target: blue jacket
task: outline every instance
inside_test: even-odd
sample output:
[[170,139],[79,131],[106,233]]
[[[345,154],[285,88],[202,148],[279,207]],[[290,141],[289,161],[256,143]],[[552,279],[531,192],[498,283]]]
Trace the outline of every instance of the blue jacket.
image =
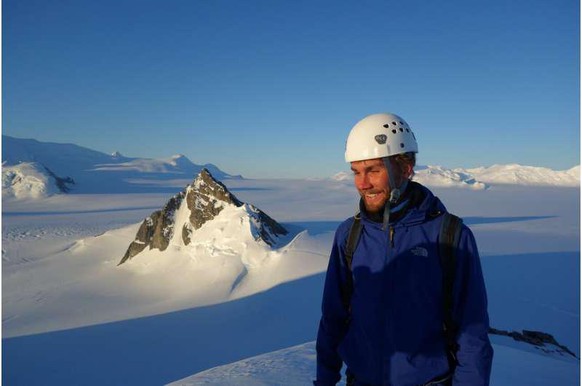
[[[347,324],[348,313],[343,304],[341,292],[346,285],[347,269],[344,258],[346,241],[353,218],[344,221],[336,231],[325,282],[322,306],[322,313],[317,340],[317,375],[316,386],[334,385],[339,381],[342,362],[346,363],[348,372],[354,375],[358,384],[390,386],[412,386],[421,385],[449,371],[443,327],[443,304],[442,271],[440,266],[438,236],[445,206],[426,187],[414,183],[415,188],[421,190],[423,199],[385,230],[381,223],[373,222],[362,212],[362,233],[352,261],[353,287],[350,320]],[[458,365],[454,371],[453,386],[473,386],[488,385],[493,353],[488,337],[489,325],[486,292],[478,253],[474,237],[469,228],[463,225],[460,238],[454,286],[453,320],[458,327],[456,340],[459,347],[457,354]]]

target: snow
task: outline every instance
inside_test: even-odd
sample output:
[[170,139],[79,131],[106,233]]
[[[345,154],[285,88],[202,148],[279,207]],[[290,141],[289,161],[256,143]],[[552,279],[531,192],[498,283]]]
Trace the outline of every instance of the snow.
[[129,159],[125,162],[117,162],[121,155],[112,154],[114,163],[109,163],[95,164],[92,170],[95,171],[107,171],[120,172],[124,171],[146,173],[164,173],[183,174],[187,171],[196,169],[196,165],[189,160],[185,155],[175,155],[165,159]]
[[483,182],[476,180],[476,178],[462,170],[454,171],[438,166],[429,166],[425,167],[419,167],[417,171],[415,171],[414,180],[428,186],[439,187],[457,187],[468,188],[478,190],[486,189],[488,186]]
[[174,215],[175,220],[175,224],[177,224],[177,231],[175,231],[171,240],[170,241],[170,245],[174,245],[179,247],[184,246],[184,242],[182,238],[182,227],[187,225],[190,231],[192,227],[190,226],[189,217],[191,212],[188,208],[187,200],[183,199],[180,204],[180,206]]
[[[68,144],[41,142],[31,139],[22,139],[3,135],[2,140],[3,190],[6,170],[11,167],[15,167],[24,163],[36,163],[40,169],[48,168],[56,175],[63,178],[70,177],[75,181],[71,191],[81,194],[110,193],[150,193],[154,191],[168,193],[177,191],[176,186],[182,187],[191,182],[193,177],[206,167],[216,178],[226,178],[230,176],[212,164],[198,165],[192,162],[182,154],[163,159],[135,158],[126,157],[117,152],[107,154],[72,144]],[[12,200],[20,197],[3,193],[3,196]],[[45,197],[45,193],[37,197]],[[35,177],[34,172],[31,177]]]
[[[72,144],[52,143],[2,136],[3,154],[3,198],[11,200],[39,198],[59,192],[52,189],[52,185],[42,182],[46,178],[38,175],[46,175],[45,166],[61,178],[71,177],[75,182],[71,187],[73,192],[78,194],[113,193],[173,193],[191,182],[193,177],[206,167],[215,178],[235,180],[242,177],[230,175],[211,164],[197,165],[183,155],[179,154],[163,159],[135,158],[127,157],[117,152],[106,154]],[[417,166],[416,180],[431,187],[460,187],[477,190],[499,185],[554,186],[580,187],[580,166],[576,166],[568,170],[558,171],[540,167],[523,166],[514,164],[468,169],[448,169],[441,166]],[[31,188],[27,189],[24,185],[15,193],[5,189],[5,181],[13,181],[14,174],[6,174],[10,169],[25,163],[37,163],[36,171],[21,166],[19,172],[24,178],[29,180]],[[337,181],[343,181],[350,186],[352,179],[350,172],[340,172],[330,179]]]
[[[312,376],[315,372],[315,363],[316,355],[314,343],[311,342],[265,354],[239,361],[232,364],[221,366],[207,370],[188,378],[168,384],[172,386],[217,385],[226,386],[236,386],[240,385],[255,386],[278,385],[311,385]],[[345,381],[340,384],[345,386]]]
[[[313,343],[317,328],[324,275],[335,227],[357,209],[357,198],[350,180],[257,180],[227,179],[222,181],[240,199],[264,211],[291,231],[273,247],[254,241],[248,207],[226,206],[216,218],[192,234],[192,244],[184,247],[177,228],[167,251],[146,250],[126,264],[116,266],[145,218],[191,181],[158,179],[151,193],[68,194],[23,201],[6,199],[3,203],[2,246],[3,268],[3,381],[7,384],[112,384],[129,384],[288,385],[308,384],[314,375]],[[538,329],[549,333],[580,356],[580,189],[576,187],[499,185],[489,183],[485,190],[438,186],[432,190],[473,229],[480,249],[489,297],[489,310],[493,327],[506,330]],[[492,385],[576,384],[580,369],[579,363],[545,355],[506,341],[497,340]],[[185,199],[175,215],[179,225],[186,214]]]
[[555,171],[551,169],[542,167],[523,166],[518,164],[511,164],[509,165],[496,165],[486,168],[464,169],[455,169],[455,171],[459,171],[473,175],[478,180],[486,183],[495,184],[510,184],[534,186],[539,185],[566,186],[580,186],[580,165],[567,170],[561,171]]
[[[5,265],[3,275],[5,286],[4,307],[4,337],[77,327],[217,303],[264,290],[285,281],[303,277],[320,271],[325,262],[325,254],[314,254],[321,261],[313,260],[313,252],[295,253],[293,246],[302,244],[305,233],[298,234],[300,228],[290,223],[291,234],[282,239],[280,248],[274,250],[263,242],[257,243],[252,234],[248,208],[229,205],[212,221],[205,224],[192,235],[190,246],[184,246],[177,234],[166,251],[147,250],[134,257],[130,263],[115,268],[136,233],[141,222],[154,208],[148,207],[138,210],[96,211],[87,222],[76,228],[96,227],[99,222],[106,223],[92,233],[90,228],[86,238],[77,238],[85,234],[72,234],[70,239],[58,244],[47,257],[52,263],[45,265],[42,248],[51,251],[51,237],[19,230],[30,220],[34,223],[48,222],[46,233],[58,229],[51,225],[55,219],[63,216],[49,209],[53,201],[47,199],[44,213],[26,215],[23,206],[15,205],[20,211],[11,212],[10,205],[4,208],[5,222],[3,230]],[[78,293],[87,291],[89,286],[95,301],[93,313],[85,313],[86,306],[73,309],[66,313],[55,312],[53,302],[38,302],[22,293],[52,292],[63,302],[74,302]],[[86,217],[82,209],[83,202],[71,202],[69,221],[79,216]],[[136,297],[131,305],[110,299],[112,292],[120,295],[122,300],[127,297]],[[116,229],[107,231],[113,219],[132,215],[132,223],[127,220],[115,223]],[[124,199],[127,206],[138,204],[132,194],[125,197],[115,196],[119,200]],[[20,258],[22,246],[26,249],[34,247],[28,256]],[[247,277],[234,286],[243,269],[248,271]],[[65,279],[53,281],[54,275],[67,272]],[[186,216],[182,205],[176,216]],[[168,298],[167,302],[156,302],[159,296]],[[287,257],[284,263],[276,264],[283,255]],[[124,202],[118,201],[114,206],[122,206]],[[37,264],[27,265],[25,261],[33,261]],[[152,299],[157,303],[153,308]]]
[[[170,383],[169,386],[236,386],[240,385],[253,386],[268,386],[275,385],[298,386],[310,385],[315,371],[315,362],[316,354],[314,341],[235,362],[231,364],[216,367],[178,381]],[[579,363],[576,359],[549,357],[530,351],[525,347],[515,348],[511,347],[512,343],[505,339],[499,339],[500,343],[493,345],[495,353],[492,375],[492,385],[502,386],[527,385],[537,386],[558,385],[573,385],[577,383],[579,378]],[[345,386],[345,377],[338,385]]]
[[[416,166],[414,180],[431,187],[457,187],[479,190],[486,189],[493,185],[551,186],[574,187],[580,186],[580,165],[576,166],[568,170],[558,171],[542,167],[523,166],[516,164],[508,165],[494,165],[490,167],[485,167],[466,169],[460,168],[450,169],[440,166]],[[341,172],[332,176],[332,180],[352,182],[351,172]]]
[[60,192],[59,188],[57,187],[55,179],[49,175],[42,165],[32,162],[27,162],[12,166],[2,166],[2,196],[8,198],[14,198],[20,200],[38,199],[47,197]]

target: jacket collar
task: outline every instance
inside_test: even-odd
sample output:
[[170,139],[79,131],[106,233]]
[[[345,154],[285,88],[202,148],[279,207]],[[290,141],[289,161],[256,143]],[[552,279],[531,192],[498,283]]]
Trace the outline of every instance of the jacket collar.
[[[408,226],[424,222],[441,214],[446,212],[446,208],[439,198],[435,196],[428,188],[414,181],[410,181],[408,188],[403,196],[402,201],[409,200],[408,205],[403,209],[403,213],[397,216],[391,217],[390,226]],[[366,211],[360,199],[360,211],[362,219],[366,223],[373,226],[382,227],[382,223],[374,220]]]

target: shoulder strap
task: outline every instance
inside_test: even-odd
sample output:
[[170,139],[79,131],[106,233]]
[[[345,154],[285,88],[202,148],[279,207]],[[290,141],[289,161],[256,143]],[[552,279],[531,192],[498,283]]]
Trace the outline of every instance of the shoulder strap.
[[353,255],[357,246],[361,232],[362,227],[361,222],[360,214],[358,212],[354,217],[348,236],[346,244],[345,255],[346,264],[349,271],[353,270],[352,269],[352,263]]
[[462,226],[462,220],[458,217],[449,213],[445,213],[442,220],[439,237],[439,253],[443,276],[443,330],[447,343],[449,349],[453,355],[453,360],[456,361],[455,356],[457,349],[455,337],[457,330],[452,318],[454,296],[453,287],[455,279],[455,275],[457,252]]
[[360,215],[358,212],[354,217],[347,239],[344,257],[346,268],[346,284],[342,290],[343,303],[347,310],[351,313],[351,298],[353,291],[352,261],[355,250],[359,241],[362,227]]

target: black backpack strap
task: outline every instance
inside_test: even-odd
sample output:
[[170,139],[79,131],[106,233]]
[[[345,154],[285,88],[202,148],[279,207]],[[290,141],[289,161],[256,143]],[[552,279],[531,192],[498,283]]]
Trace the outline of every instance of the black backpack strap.
[[462,220],[458,217],[449,213],[445,213],[442,220],[439,237],[439,252],[441,265],[443,273],[443,330],[449,351],[452,357],[450,359],[453,369],[456,364],[456,352],[458,348],[456,340],[457,327],[453,321],[453,309],[454,297],[453,288],[455,276],[457,253],[462,226]]
[[347,237],[344,257],[346,268],[346,284],[342,291],[342,300],[344,305],[348,311],[348,313],[351,313],[351,298],[353,291],[353,287],[352,264],[353,256],[359,240],[362,228],[360,215],[359,213],[355,215]]
[[358,212],[354,217],[348,236],[346,243],[345,256],[345,261],[348,269],[351,273],[352,267],[352,263],[353,255],[357,246],[361,232],[362,227],[360,214]]

